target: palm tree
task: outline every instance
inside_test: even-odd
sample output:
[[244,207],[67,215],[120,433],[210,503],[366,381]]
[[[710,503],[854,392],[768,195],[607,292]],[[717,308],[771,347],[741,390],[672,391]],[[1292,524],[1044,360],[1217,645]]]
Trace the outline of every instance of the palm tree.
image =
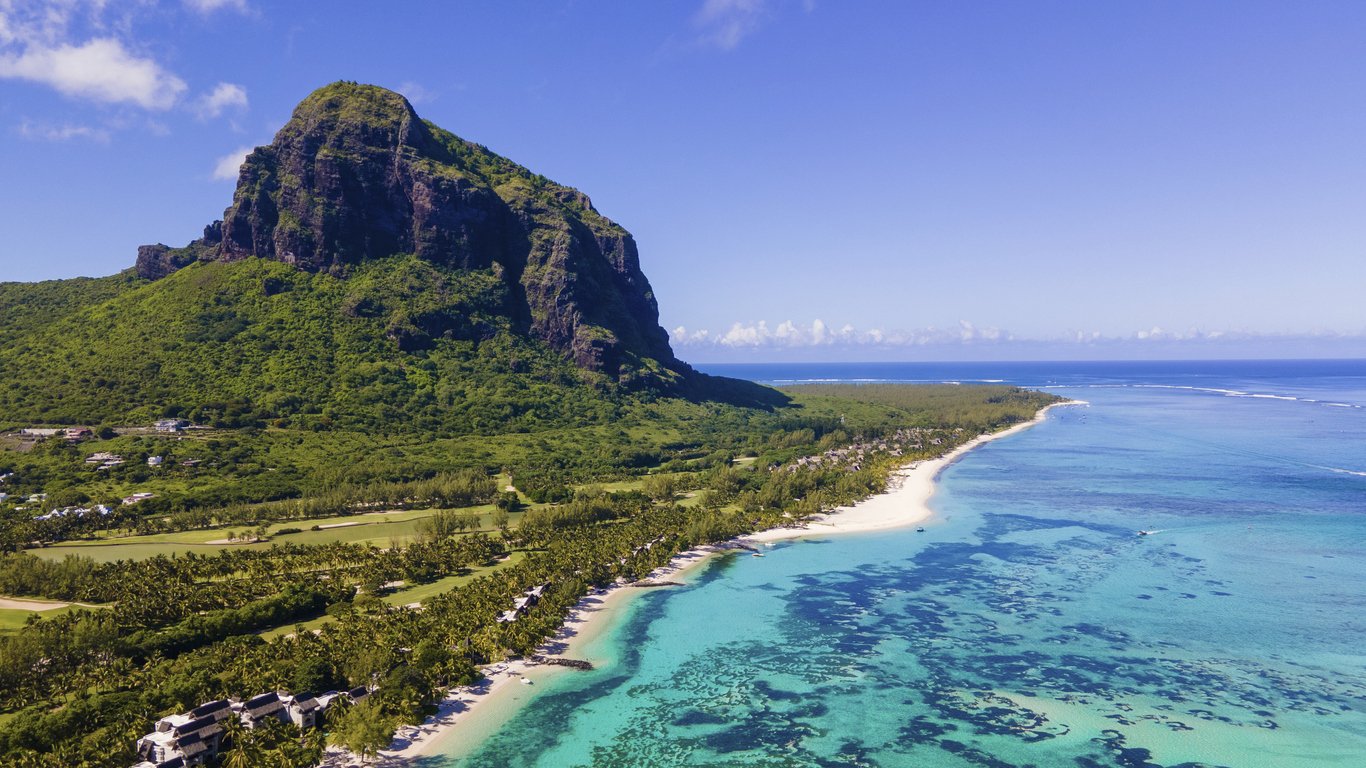
[[229,717],[222,722],[224,730],[222,738],[224,744],[229,745],[227,751],[223,753],[222,768],[249,768],[260,763],[255,761],[258,756],[252,736],[248,730],[242,726],[241,722],[233,717]]

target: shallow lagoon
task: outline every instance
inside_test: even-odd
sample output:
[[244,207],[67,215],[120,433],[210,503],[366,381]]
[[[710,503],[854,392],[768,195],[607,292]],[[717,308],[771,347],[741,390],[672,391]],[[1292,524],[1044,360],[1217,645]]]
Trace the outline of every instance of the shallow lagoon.
[[779,544],[760,559],[742,555],[716,559],[685,588],[643,593],[588,652],[607,663],[593,672],[561,675],[539,686],[531,701],[470,755],[446,759],[446,766],[1081,766],[1358,766],[1366,759],[1366,507],[1366,429],[1366,377],[1321,376],[1292,378],[1206,377],[1198,390],[1154,376],[1138,382],[1063,380],[1058,392],[1093,402],[1092,407],[1060,409],[1031,431],[983,446],[945,472],[926,533],[908,531]]

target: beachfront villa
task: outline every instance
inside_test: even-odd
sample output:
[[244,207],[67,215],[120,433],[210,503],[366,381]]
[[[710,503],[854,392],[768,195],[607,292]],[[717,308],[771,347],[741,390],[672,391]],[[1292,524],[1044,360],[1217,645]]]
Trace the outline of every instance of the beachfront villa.
[[138,754],[145,759],[135,768],[176,768],[180,766],[201,764],[217,755],[221,746],[223,730],[221,722],[232,714],[231,703],[225,699],[203,704],[187,713],[165,717],[157,721],[153,731],[138,740],[136,747]]
[[524,591],[523,596],[514,600],[513,608],[500,614],[496,621],[500,623],[510,623],[515,621],[531,607],[539,601],[547,585],[541,585]]
[[284,692],[268,692],[247,700],[223,699],[205,703],[187,713],[167,716],[157,721],[153,731],[136,741],[136,752],[144,759],[132,768],[182,768],[193,765],[201,765],[217,756],[223,745],[224,730],[222,722],[230,716],[236,716],[245,728],[253,729],[269,718],[292,724],[300,729],[319,727],[322,716],[330,704],[343,697],[354,704],[367,698],[371,692],[367,687],[360,687],[344,692],[332,691],[317,696],[306,694],[294,696]]

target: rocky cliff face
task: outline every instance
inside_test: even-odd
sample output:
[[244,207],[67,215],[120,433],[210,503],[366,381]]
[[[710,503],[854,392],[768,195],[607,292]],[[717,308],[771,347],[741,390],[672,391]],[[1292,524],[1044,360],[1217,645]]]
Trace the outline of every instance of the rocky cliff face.
[[201,238],[180,249],[155,244],[138,249],[137,274],[155,280],[198,260],[234,260],[255,256],[344,277],[355,264],[398,254],[413,254],[430,263],[454,270],[490,271],[508,286],[506,311],[516,327],[559,349],[581,367],[619,377],[648,367],[651,359],[664,369],[687,370],[673,357],[649,283],[640,269],[637,248],[629,232],[597,213],[586,195],[554,183],[486,150],[421,120],[403,96],[378,87],[336,82],[306,97],[270,145],[254,150],[243,164],[232,204]]

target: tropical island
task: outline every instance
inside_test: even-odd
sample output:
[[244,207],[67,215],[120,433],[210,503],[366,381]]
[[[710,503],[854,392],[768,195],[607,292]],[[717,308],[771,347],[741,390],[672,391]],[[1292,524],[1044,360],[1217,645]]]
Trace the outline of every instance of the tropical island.
[[229,209],[186,246],[143,245],[132,269],[106,278],[0,284],[0,652],[0,762],[28,766],[317,765],[328,741],[366,757],[389,744],[397,727],[424,722],[451,688],[476,682],[490,664],[533,657],[589,592],[640,581],[686,552],[771,528],[791,528],[885,490],[897,471],[1029,420],[1060,397],[998,385],[829,385],[774,388],[699,373],[673,355],[631,234],[596,211],[590,199],[421,119],[403,96],[377,87],[339,81],[307,96],[272,142],[247,156]]

